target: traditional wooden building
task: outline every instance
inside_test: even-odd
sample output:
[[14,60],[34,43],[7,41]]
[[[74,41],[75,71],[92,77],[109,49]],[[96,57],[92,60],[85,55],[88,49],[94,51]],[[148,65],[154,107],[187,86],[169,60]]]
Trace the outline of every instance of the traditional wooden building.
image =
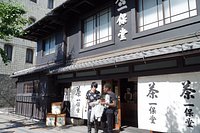
[[43,18],[27,29],[27,34],[22,37],[28,39],[37,41],[37,66],[26,70],[16,72],[10,77],[18,77],[17,85],[18,93],[16,100],[16,110],[18,114],[30,116],[35,118],[44,119],[46,114],[50,109],[50,102],[62,101],[64,93],[64,88],[69,88],[70,97],[69,101],[71,105],[71,117],[84,118],[83,104],[78,101],[85,99],[83,93],[89,89],[89,85],[92,81],[96,81],[101,85],[107,82],[111,82],[113,86],[113,90],[118,97],[118,114],[116,117],[116,129],[124,125],[128,125],[140,128],[163,132],[188,132],[197,133],[200,129],[199,99],[200,69],[200,55],[199,51],[200,45],[199,37],[200,17],[200,0],[120,0],[111,1],[103,0],[99,1],[95,0],[69,0],[53,10]]

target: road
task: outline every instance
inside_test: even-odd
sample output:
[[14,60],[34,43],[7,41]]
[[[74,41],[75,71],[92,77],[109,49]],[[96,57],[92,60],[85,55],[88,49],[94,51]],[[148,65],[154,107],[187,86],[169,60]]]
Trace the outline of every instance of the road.
[[[6,109],[0,109],[0,133],[87,133],[87,127],[85,126],[76,126],[68,125],[61,127],[46,127],[44,122],[40,122],[35,120],[14,114],[8,113]],[[124,127],[122,132],[121,130],[120,133],[150,133],[150,131],[138,129],[133,127]],[[99,131],[99,133],[102,133],[102,131]]]
[[84,126],[75,126],[69,125],[62,127],[46,127],[44,123],[32,120],[33,119],[24,118],[26,117],[16,115],[14,114],[10,114],[6,112],[0,110],[0,133],[67,133],[80,133],[87,132],[87,128]]

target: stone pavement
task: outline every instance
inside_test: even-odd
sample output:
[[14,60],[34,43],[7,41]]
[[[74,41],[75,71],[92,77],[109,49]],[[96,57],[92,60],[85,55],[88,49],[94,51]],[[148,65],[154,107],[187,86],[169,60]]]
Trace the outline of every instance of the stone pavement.
[[[76,126],[68,125],[61,127],[46,127],[44,122],[42,122],[21,116],[10,113],[9,114],[7,109],[0,109],[0,133],[87,133],[87,127],[85,126]],[[144,130],[140,130],[136,128],[132,127],[127,127],[122,131],[119,132],[122,133],[149,133],[149,131]],[[103,132],[101,131],[99,131],[99,133]]]

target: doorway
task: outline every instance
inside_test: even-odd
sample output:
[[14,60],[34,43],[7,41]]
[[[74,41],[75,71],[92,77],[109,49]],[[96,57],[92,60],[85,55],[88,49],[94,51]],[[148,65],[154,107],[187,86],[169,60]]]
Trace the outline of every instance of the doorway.
[[71,83],[61,83],[63,84],[58,84],[57,89],[57,94],[58,92],[57,96],[60,97],[60,101],[62,101],[62,107],[61,112],[64,114],[66,114],[66,117],[70,117],[70,93]]
[[117,109],[117,114],[115,117],[115,129],[120,129],[120,128],[125,126],[138,127],[138,123],[137,110],[138,112],[137,105],[137,78],[122,78],[124,79],[119,79],[103,80],[102,84],[104,84],[107,82],[112,84],[113,91],[116,95],[118,100],[117,101],[117,105],[118,111]]
[[135,79],[129,79],[125,78],[127,79],[120,79],[120,89],[121,93],[120,98],[121,96],[121,123],[122,127],[125,126],[139,127],[138,126],[137,107],[137,80]]

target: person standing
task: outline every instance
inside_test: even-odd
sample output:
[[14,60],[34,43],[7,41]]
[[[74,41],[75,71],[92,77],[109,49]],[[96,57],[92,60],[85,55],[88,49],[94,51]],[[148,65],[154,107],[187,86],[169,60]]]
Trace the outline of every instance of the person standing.
[[124,94],[124,98],[127,103],[130,103],[132,100],[133,94],[132,96],[131,90],[132,89],[128,88],[125,90],[128,91]]
[[113,133],[113,128],[114,120],[113,122],[114,116],[114,112],[116,108],[117,99],[115,94],[116,93],[112,92],[112,88],[111,84],[107,83],[106,83],[103,88],[103,92],[105,93],[105,100],[101,101],[101,104],[105,106],[106,106],[106,108],[104,112],[101,120],[102,122],[102,128],[104,132],[105,133]]
[[[86,109],[88,105],[88,118],[87,123],[88,129],[88,133],[91,133],[92,125],[92,123],[90,121],[92,106],[93,107],[97,104],[98,104],[99,101],[101,96],[99,91],[96,90],[98,86],[99,85],[95,82],[92,82],[91,87],[91,88],[86,94],[87,103],[86,107]],[[98,123],[96,119],[95,118],[94,123],[95,133],[98,133]]]

